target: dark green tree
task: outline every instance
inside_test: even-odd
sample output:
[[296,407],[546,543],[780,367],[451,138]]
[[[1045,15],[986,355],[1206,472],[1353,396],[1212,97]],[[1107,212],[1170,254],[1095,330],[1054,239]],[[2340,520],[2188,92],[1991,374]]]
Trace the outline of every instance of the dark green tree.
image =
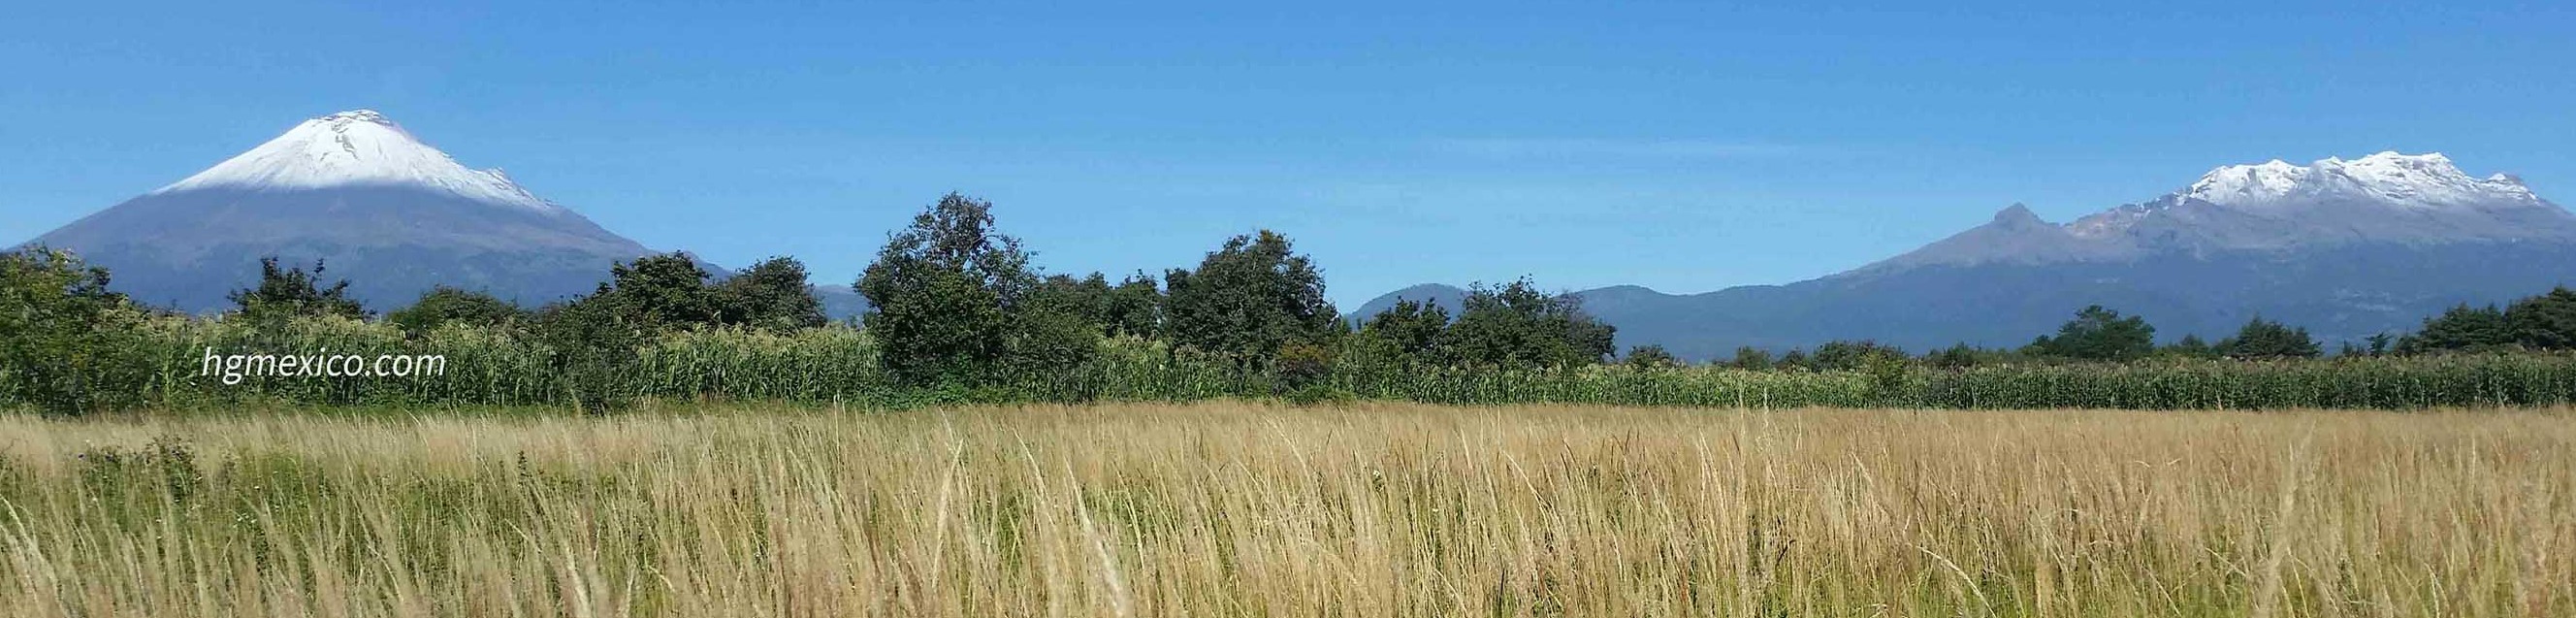
[[1931,367],[1943,369],[1963,369],[1975,367],[1989,362],[1989,353],[1975,348],[1963,342],[1959,342],[1948,348],[1927,354],[1924,358],[1925,364]]
[[417,337],[449,323],[486,327],[506,325],[525,318],[525,312],[515,305],[479,291],[470,291],[441,285],[423,293],[411,306],[388,313],[385,319],[401,328],[406,334]]
[[612,265],[608,291],[593,296],[603,309],[619,312],[625,321],[650,331],[720,324],[724,313],[717,294],[708,284],[710,274],[685,252],[640,257],[633,262]]
[[1055,297],[1086,322],[1098,328],[1104,335],[1109,334],[1108,321],[1108,310],[1112,288],[1103,274],[1095,272],[1086,277],[1078,279],[1066,274],[1049,275],[1042,278],[1040,285],[1044,292]]
[[1166,298],[1156,279],[1142,272],[1136,272],[1109,289],[1102,308],[1101,321],[1106,333],[1113,335],[1127,335],[1146,338],[1162,337],[1163,312]]
[[1628,367],[1638,369],[1655,369],[1680,367],[1684,365],[1682,361],[1668,352],[1663,346],[1654,344],[1633,346],[1622,361]]
[[535,314],[532,327],[536,340],[549,350],[549,369],[559,376],[568,391],[561,394],[566,402],[583,412],[598,413],[623,407],[634,395],[623,390],[627,377],[640,362],[640,349],[656,324],[645,322],[640,314],[621,304],[610,285],[603,282],[593,294],[544,308]]
[[2226,357],[2239,359],[2315,358],[2321,355],[2321,348],[2303,327],[2295,328],[2257,316],[2244,325],[2236,335],[2221,342],[2218,347]]
[[259,282],[250,288],[235,290],[227,295],[239,314],[261,321],[279,321],[294,317],[337,316],[355,319],[366,319],[371,314],[357,301],[345,296],[350,282],[342,279],[326,287],[319,284],[326,265],[318,259],[309,272],[300,267],[280,268],[278,258],[272,256],[260,259],[261,275]]
[[1740,346],[1736,350],[1730,365],[1738,369],[1755,370],[1769,370],[1773,368],[1773,359],[1768,351],[1751,346]]
[[2187,334],[2177,343],[2164,347],[2160,352],[2166,356],[2195,359],[2213,359],[2223,357],[2223,352],[2217,347],[2200,338],[2195,334]]
[[1892,355],[1902,359],[1907,356],[1901,349],[1880,344],[1873,340],[1853,341],[1835,340],[1820,346],[1811,355],[1812,364],[1819,370],[1857,370],[1865,368],[1872,355]]
[[1395,304],[1368,319],[1358,332],[1362,338],[1382,343],[1396,358],[1411,364],[1436,363],[1442,359],[1436,348],[1451,320],[1447,310],[1436,304],[1399,299]]
[[145,365],[131,361],[125,339],[143,316],[123,295],[108,290],[109,272],[86,264],[70,252],[37,247],[26,247],[0,254],[0,401],[20,400],[52,413],[77,414],[130,404],[142,394],[138,381],[119,375],[118,369]]
[[2513,345],[2514,338],[2503,311],[2492,305],[2481,308],[2473,308],[2464,303],[2445,311],[2442,315],[2426,319],[2418,332],[2400,338],[2397,347],[2400,354],[2418,354],[2454,351],[2485,351]]
[[1013,376],[1017,372],[1070,367],[1095,348],[1078,299],[1044,290],[1019,240],[997,231],[990,203],[951,193],[916,216],[908,228],[893,234],[854,286],[872,305],[862,319],[866,329],[879,342],[884,365],[897,379],[911,384],[990,382]]
[[1177,344],[1228,357],[1246,366],[1267,362],[1290,342],[1320,344],[1328,341],[1340,326],[1337,310],[1325,298],[1324,279],[1309,257],[1295,253],[1289,238],[1266,229],[1253,235],[1237,236],[1226,241],[1219,250],[1207,254],[1196,270],[1173,269],[1166,274],[1167,297],[1164,315],[1167,336]]
[[1596,363],[1614,352],[1614,329],[1581,311],[1579,300],[1571,295],[1543,293],[1525,278],[1497,287],[1475,284],[1461,303],[1461,313],[1443,334],[1438,347],[1456,364],[1475,367],[1528,368],[1567,367]]
[[2561,350],[2576,349],[2576,290],[2558,286],[2548,293],[2519,300],[2511,304],[2505,311],[2506,326],[2515,342],[2528,349],[2541,350]]
[[2127,361],[2142,358],[2154,351],[2153,337],[2155,329],[2138,316],[2123,317],[2116,311],[2095,304],[2078,312],[2075,318],[2063,324],[2056,335],[2039,337],[2028,347],[2034,355],[2073,359],[2103,361]]
[[722,323],[780,332],[820,327],[828,321],[819,299],[814,295],[805,266],[798,260],[787,257],[772,257],[734,275],[713,287],[713,301]]

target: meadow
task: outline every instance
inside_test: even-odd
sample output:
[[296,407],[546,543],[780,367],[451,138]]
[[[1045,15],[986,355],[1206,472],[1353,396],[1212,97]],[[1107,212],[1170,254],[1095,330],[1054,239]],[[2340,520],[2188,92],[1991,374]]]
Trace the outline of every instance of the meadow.
[[2576,616],[2576,414],[2567,409],[2382,411],[2322,410],[2152,412],[2107,410],[1689,409],[1559,405],[1456,407],[1380,401],[1308,406],[1226,401],[947,408],[865,413],[814,406],[646,403],[618,415],[154,414],[0,418],[0,613],[9,616],[197,615],[456,616],[1226,615],[2119,616]]

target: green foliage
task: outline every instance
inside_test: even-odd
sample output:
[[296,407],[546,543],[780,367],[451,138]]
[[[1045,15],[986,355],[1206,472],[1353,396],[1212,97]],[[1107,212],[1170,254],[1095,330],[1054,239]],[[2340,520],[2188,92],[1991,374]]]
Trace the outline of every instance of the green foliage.
[[478,291],[468,291],[441,285],[426,292],[411,306],[388,313],[385,320],[399,327],[410,336],[418,337],[447,324],[456,324],[480,327],[497,327],[526,319],[527,313],[515,305]]
[[2487,351],[2509,346],[2513,343],[2513,336],[2503,312],[2492,305],[2481,308],[2473,308],[2464,303],[2445,311],[2441,316],[2426,319],[2419,332],[2400,338],[2397,348],[2400,354],[2416,354],[2452,351]]
[[1933,368],[1954,370],[2007,363],[2016,359],[2017,355],[2009,351],[1977,348],[1961,342],[1950,347],[1927,354],[1923,358],[1924,364]]
[[951,193],[917,216],[908,228],[893,235],[854,286],[872,303],[863,323],[883,348],[885,367],[904,383],[919,385],[940,383],[981,384],[999,380],[1010,371],[1060,367],[1091,352],[1096,337],[1078,296],[1043,289],[1018,239],[996,232],[990,203]]
[[1096,272],[1081,280],[1065,275],[1050,275],[1040,284],[1043,290],[1060,298],[1086,322],[1094,326],[1101,336],[1126,335],[1151,338],[1160,335],[1164,298],[1156,280],[1139,271],[1113,287],[1102,274]]
[[598,412],[620,408],[629,401],[619,382],[640,360],[638,350],[656,324],[649,313],[638,312],[605,287],[599,292],[587,297],[547,308],[536,319],[535,340],[545,349],[544,370],[560,377],[560,401],[583,411]]
[[1452,363],[1460,366],[1514,369],[1558,368],[1594,364],[1613,353],[1613,328],[1582,312],[1578,299],[1571,295],[1542,293],[1524,277],[1496,288],[1478,284],[1471,287],[1457,319],[1443,333],[1437,346]]
[[1122,335],[1149,338],[1162,337],[1166,298],[1156,279],[1140,271],[1131,275],[1109,290],[1101,305],[1099,321],[1108,335],[1115,336]]
[[1324,280],[1309,257],[1295,253],[1288,237],[1263,229],[1254,235],[1236,236],[1226,241],[1219,250],[1207,254],[1196,270],[1174,269],[1166,274],[1165,332],[1173,343],[1228,357],[1245,366],[1258,365],[1291,343],[1326,343],[1338,327],[1339,315],[1325,296]]
[[703,326],[721,323],[723,306],[716,291],[707,284],[710,275],[687,253],[675,252],[642,257],[632,262],[612,265],[610,283],[587,300],[600,309],[617,313],[621,320],[637,328],[656,330]]
[[2178,342],[2159,350],[2160,355],[2177,358],[2196,359],[2213,359],[2225,356],[2220,347],[2212,345],[2194,334],[2187,334]]
[[129,388],[139,366],[128,339],[143,316],[121,295],[108,290],[109,274],[105,269],[86,265],[78,257],[66,251],[27,247],[0,255],[0,407],[14,400],[54,413],[79,414],[127,404],[143,394]]
[[1284,345],[1273,358],[1274,369],[1282,385],[1291,388],[1301,388],[1314,383],[1326,377],[1332,369],[1333,360],[1331,352],[1323,346],[1307,342],[1293,341]]
[[814,294],[805,266],[799,261],[789,257],[772,257],[736,274],[713,287],[712,294],[719,321],[724,324],[781,332],[820,327],[828,321],[820,301]]
[[364,320],[371,315],[359,302],[346,296],[349,281],[342,280],[325,287],[319,285],[326,266],[318,259],[309,272],[300,267],[280,269],[278,258],[272,256],[260,259],[261,275],[259,282],[252,287],[233,291],[226,296],[235,305],[237,313],[264,323],[272,323],[295,317],[337,316]]
[[2240,359],[2316,358],[2321,352],[2320,346],[2304,328],[2293,328],[2275,321],[2264,320],[2258,316],[2252,319],[2233,337],[2222,341],[2217,347],[2225,357]]
[[1912,403],[1915,398],[1910,382],[1906,357],[1899,351],[1889,347],[1863,352],[1861,369],[1869,376],[1873,394],[1882,402],[1901,405]]
[[1446,309],[1434,304],[1399,298],[1394,305],[1367,320],[1358,333],[1359,339],[1382,347],[1390,357],[1408,366],[1441,363],[1445,358],[1437,348],[1452,319]]
[[1873,357],[1888,356],[1902,359],[1907,356],[1903,350],[1890,346],[1884,346],[1874,341],[1838,341],[1829,342],[1818,347],[1810,357],[1813,368],[1821,370],[1858,370],[1864,368]]
[[2548,293],[2519,300],[2510,305],[2504,313],[2506,327],[2514,341],[2525,348],[2537,350],[2565,350],[2576,349],[2576,291],[2559,286]]
[[2063,324],[2056,335],[2040,337],[2029,346],[2029,352],[2035,355],[2071,359],[2106,361],[2128,361],[2142,358],[2154,351],[2153,337],[2155,329],[2138,316],[2123,317],[2116,311],[2095,304],[2079,311],[2075,318]]
[[1621,363],[1633,369],[1663,369],[1685,366],[1682,361],[1668,352],[1665,348],[1659,345],[1648,344],[1648,345],[1633,346]]
[[1733,358],[1728,364],[1733,367],[1740,369],[1761,371],[1773,369],[1773,359],[1768,351],[1750,346],[1740,346],[1735,352]]

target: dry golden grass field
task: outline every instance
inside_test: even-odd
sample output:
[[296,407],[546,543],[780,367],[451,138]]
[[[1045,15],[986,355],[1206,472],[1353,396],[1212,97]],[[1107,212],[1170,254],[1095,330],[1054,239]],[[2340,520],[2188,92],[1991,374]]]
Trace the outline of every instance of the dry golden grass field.
[[11,616],[844,616],[848,615],[1191,616],[2576,616],[2576,416],[2564,410],[2447,412],[1779,411],[1360,405],[1320,408],[1214,403],[840,414],[753,406],[591,418],[336,419],[307,416],[61,420],[0,416],[0,614]]

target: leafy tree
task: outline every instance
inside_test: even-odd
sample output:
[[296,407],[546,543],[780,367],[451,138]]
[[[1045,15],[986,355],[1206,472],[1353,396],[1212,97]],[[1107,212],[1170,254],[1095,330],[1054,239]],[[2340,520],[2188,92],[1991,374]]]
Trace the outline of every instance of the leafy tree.
[[309,272],[299,267],[280,269],[278,257],[261,258],[261,279],[254,287],[236,290],[226,295],[240,314],[262,321],[279,321],[292,317],[336,316],[365,320],[371,313],[358,302],[345,296],[350,282],[342,280],[325,287],[319,283],[326,266],[318,259]]
[[2446,351],[2472,351],[2487,350],[2512,345],[2515,339],[2503,311],[2491,305],[2481,308],[2473,308],[2464,303],[2445,311],[2442,315],[2426,319],[2418,332],[2399,339],[2397,349],[2400,354],[2417,354]]
[[123,339],[143,316],[123,295],[108,290],[109,271],[85,264],[70,252],[39,247],[28,247],[0,254],[0,401],[18,399],[54,413],[77,414],[129,403],[141,394],[116,373],[118,368],[141,365],[125,361],[129,347]]
[[489,327],[507,324],[524,318],[526,313],[515,305],[479,291],[470,291],[441,285],[426,292],[411,306],[389,313],[385,318],[409,335],[418,336],[450,323]]
[[1232,237],[1217,251],[1208,253],[1196,270],[1173,269],[1166,274],[1165,330],[1174,343],[1233,358],[1237,363],[1248,365],[1268,360],[1290,342],[1321,343],[1343,326],[1333,305],[1325,299],[1324,279],[1307,256],[1295,254],[1290,239],[1266,229],[1256,234]]
[[1162,336],[1163,315],[1166,298],[1156,279],[1142,272],[1136,272],[1109,289],[1101,310],[1100,321],[1107,334],[1153,338]]
[[1614,328],[1582,312],[1576,296],[1542,293],[1525,278],[1494,288],[1477,283],[1462,301],[1462,310],[1456,321],[1443,333],[1439,346],[1455,363],[1468,366],[1517,368],[1566,367],[1599,362],[1613,351]]
[[1288,389],[1300,388],[1313,384],[1330,373],[1333,362],[1331,351],[1320,345],[1304,341],[1292,341],[1283,345],[1273,362],[1278,375]]
[[2367,354],[2371,356],[2382,356],[2391,352],[2393,337],[2386,333],[2379,333],[2367,337]]
[[1972,368],[1986,362],[1986,355],[1975,348],[1968,348],[1968,342],[1954,342],[1950,347],[1924,355],[1924,366],[1932,366],[1932,368]]
[[2063,358],[2104,361],[2127,361],[2142,358],[2154,350],[2153,338],[2154,328],[2137,316],[2123,317],[2116,311],[2095,304],[2078,312],[2075,318],[2063,324],[2056,335],[2039,337],[2029,347],[2031,352],[2037,355]]
[[1043,292],[1019,239],[997,232],[990,203],[951,193],[915,217],[909,227],[893,234],[854,286],[872,304],[862,321],[879,343],[884,364],[897,379],[913,384],[990,381],[1012,371],[1059,367],[1071,364],[1094,348],[1075,298]]
[[1041,279],[1040,286],[1046,293],[1054,295],[1085,321],[1099,328],[1103,334],[1108,334],[1107,315],[1111,287],[1103,274],[1095,272],[1086,277],[1079,279],[1064,274],[1048,275]]
[[805,266],[800,261],[787,257],[771,257],[715,285],[712,298],[722,323],[780,332],[820,327],[828,321],[819,299],[814,295]]
[[1768,351],[1750,346],[1740,346],[1736,351],[1730,364],[1735,368],[1750,370],[1768,370],[1773,368],[1773,359]]
[[2179,341],[2162,349],[2161,353],[2168,356],[2195,359],[2213,359],[2222,357],[2223,353],[2220,348],[2209,343],[2194,334],[2187,334]]
[[2515,342],[2528,349],[2545,350],[2561,350],[2576,349],[2576,290],[2558,286],[2548,293],[2519,300],[2508,307],[2505,312],[2506,326]]
[[1629,367],[1640,369],[1652,369],[1682,367],[1684,363],[1670,353],[1661,345],[1650,344],[1633,346],[1622,362]]
[[642,257],[632,262],[612,265],[609,289],[593,296],[602,309],[619,312],[623,320],[649,331],[719,324],[724,316],[717,292],[706,284],[711,275],[684,251]]
[[1009,307],[1005,315],[1007,327],[999,369],[1009,375],[1024,376],[1062,370],[1083,362],[1097,351],[1104,327],[1097,318],[1098,297],[1068,294],[1063,290],[1042,287],[1025,292],[1025,298]]
[[1435,304],[1400,298],[1393,306],[1368,319],[1359,332],[1362,338],[1381,342],[1399,358],[1408,363],[1440,362],[1437,347],[1451,319],[1445,308]]
[[2293,328],[2278,322],[2263,319],[2258,316],[2252,319],[2233,337],[2222,341],[2218,347],[2228,358],[2253,359],[2314,358],[2321,354],[2320,346],[2303,327]]
[[1810,357],[1816,368],[1831,370],[1855,370],[1864,368],[1872,355],[1890,355],[1900,358],[1907,356],[1901,349],[1882,345],[1872,340],[1854,342],[1836,340],[1819,346]]
[[1810,362],[1806,353],[1799,349],[1792,349],[1780,357],[1774,365],[1775,368],[1786,370],[1805,370],[1810,369]]
[[630,398],[617,388],[640,361],[640,349],[654,325],[639,320],[639,314],[621,305],[611,286],[603,282],[592,295],[547,307],[535,314],[533,330],[537,341],[549,350],[549,369],[564,378],[566,401],[584,412],[602,412],[623,406]]

